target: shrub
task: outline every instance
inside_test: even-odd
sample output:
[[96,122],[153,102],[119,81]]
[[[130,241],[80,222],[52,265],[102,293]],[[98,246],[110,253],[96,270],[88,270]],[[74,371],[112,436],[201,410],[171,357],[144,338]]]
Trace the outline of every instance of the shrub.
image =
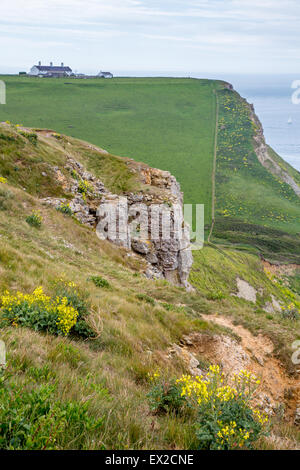
[[159,413],[165,413],[171,411],[178,413],[183,407],[186,403],[186,399],[183,395],[182,397],[181,388],[178,384],[175,379],[168,380],[160,376],[161,375],[157,372],[152,375],[149,375],[149,378],[153,384],[151,389],[147,396],[150,406],[152,412]]
[[152,386],[148,396],[151,410],[156,413],[180,412],[183,420],[187,418],[195,433],[196,440],[199,450],[221,450],[253,448],[253,444],[263,435],[267,433],[266,425],[268,421],[267,415],[252,407],[252,402],[260,382],[255,376],[248,372],[243,370],[233,376],[233,385],[229,385],[225,378],[224,374],[220,372],[219,366],[210,366],[205,378],[201,376],[192,377],[187,374],[178,379],[164,380],[158,372],[150,376]]
[[241,371],[233,377],[234,386],[231,386],[226,383],[224,374],[220,372],[219,366],[210,366],[209,371],[206,378],[200,377],[182,376],[177,382],[181,387],[181,394],[193,408],[197,409],[198,418],[196,424],[196,433],[199,449],[212,449],[225,450],[241,448],[252,448],[254,443],[260,436],[264,434],[264,428],[268,420],[267,416],[250,406],[260,381],[253,375],[246,371]]
[[73,213],[69,205],[70,204],[64,204],[62,203],[61,205],[57,207],[57,211],[58,211],[66,215],[71,216],[73,215]]
[[26,218],[26,222],[31,226],[36,228],[40,228],[42,224],[42,218],[39,211],[33,211],[31,215]]
[[48,331],[49,333],[67,336],[71,329],[75,326],[79,315],[75,308],[70,306],[66,297],[57,297],[54,299],[44,294],[42,287],[37,287],[32,294],[25,294],[18,292],[14,295],[7,291],[0,298],[0,302],[3,319],[14,326],[25,326],[30,327],[37,331]]
[[31,391],[24,390],[24,387],[14,384],[8,385],[3,379],[0,383],[0,449],[5,450],[50,450],[64,448],[70,445],[74,448],[84,448],[84,441],[87,432],[95,432],[104,424],[102,419],[97,420],[88,415],[88,401],[84,404],[70,401],[65,403],[52,400],[56,387],[52,385],[40,386],[37,390]]
[[111,287],[109,282],[105,279],[100,276],[91,276],[89,279],[94,283],[96,287],[106,288],[110,288]]
[[0,175],[0,183],[5,184],[7,184],[7,179],[5,177],[1,177]]

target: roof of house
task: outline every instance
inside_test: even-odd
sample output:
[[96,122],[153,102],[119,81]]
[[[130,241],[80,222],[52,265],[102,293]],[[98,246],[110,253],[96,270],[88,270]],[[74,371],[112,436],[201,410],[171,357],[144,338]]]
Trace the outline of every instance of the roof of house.
[[41,72],[57,72],[55,73],[62,72],[60,73],[67,72],[72,72],[72,70],[70,67],[66,66],[44,66],[36,65],[33,67],[35,67]]

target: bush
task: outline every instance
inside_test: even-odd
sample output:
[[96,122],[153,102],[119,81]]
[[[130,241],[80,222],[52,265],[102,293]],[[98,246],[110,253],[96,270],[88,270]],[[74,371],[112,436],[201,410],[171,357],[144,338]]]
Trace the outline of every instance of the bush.
[[260,436],[264,434],[264,427],[268,420],[267,416],[250,406],[258,386],[260,382],[255,376],[246,371],[242,371],[233,378],[234,386],[230,386],[226,383],[224,375],[220,370],[218,366],[210,366],[209,371],[205,379],[201,377],[182,376],[177,382],[181,387],[182,396],[186,398],[189,405],[197,410],[198,418],[196,424],[196,436],[198,440],[199,449],[214,450],[225,450],[243,448],[252,448],[254,443]]
[[103,425],[103,419],[97,420],[88,415],[88,401],[84,404],[69,401],[65,403],[53,400],[55,386],[40,386],[37,390],[31,391],[24,390],[24,387],[14,384],[8,385],[4,379],[0,383],[0,450],[48,450],[65,448],[69,445],[76,449],[84,448],[84,443],[86,432],[96,431]]
[[42,218],[39,211],[33,211],[31,215],[26,218],[26,222],[33,227],[38,228],[40,228],[42,224]]
[[66,297],[57,297],[54,299],[44,294],[42,287],[37,287],[32,294],[25,294],[18,292],[14,295],[7,291],[0,298],[0,302],[3,319],[13,326],[25,326],[33,328],[36,331],[48,331],[49,333],[67,336],[70,331],[76,324],[79,313],[74,307],[70,306]]
[[91,276],[89,279],[94,283],[96,287],[106,288],[110,288],[111,287],[108,281],[100,276]]
[[223,374],[218,366],[210,366],[205,379],[201,376],[193,377],[186,375],[177,380],[173,379],[169,380],[162,379],[158,371],[149,377],[153,384],[148,396],[151,409],[154,413],[169,412],[182,413],[181,419],[188,419],[194,430],[199,450],[221,450],[253,448],[253,444],[262,436],[266,434],[266,424],[268,420],[267,416],[251,405],[260,381],[253,375],[245,370],[233,376],[233,386],[228,385]]

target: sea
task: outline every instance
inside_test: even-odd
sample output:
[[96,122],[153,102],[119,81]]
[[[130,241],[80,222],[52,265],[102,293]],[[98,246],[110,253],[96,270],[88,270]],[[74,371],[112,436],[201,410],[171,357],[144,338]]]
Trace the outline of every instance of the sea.
[[[196,72],[192,73],[144,71],[126,72],[118,71],[115,76],[149,76],[188,77],[199,78],[220,79],[230,82],[241,95],[254,105],[256,112],[264,128],[264,133],[267,143],[284,159],[296,169],[300,172],[300,104],[293,104],[292,99],[293,94],[298,90],[291,86],[298,80],[298,89],[300,89],[300,74],[280,74],[258,75],[250,74],[246,75],[242,74],[232,74],[206,73]],[[298,96],[300,99],[300,91]]]

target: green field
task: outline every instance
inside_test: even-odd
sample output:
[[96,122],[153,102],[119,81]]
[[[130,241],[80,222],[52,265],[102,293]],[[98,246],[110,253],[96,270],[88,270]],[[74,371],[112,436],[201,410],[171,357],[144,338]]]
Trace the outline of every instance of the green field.
[[206,223],[210,223],[211,213],[211,180],[216,109],[214,89],[218,86],[218,82],[192,79],[129,78],[106,80],[43,79],[12,76],[1,77],[7,84],[7,106],[0,106],[0,121],[8,120],[31,127],[50,128],[58,132],[89,141],[107,150],[113,154],[132,158],[158,168],[168,170],[179,180],[185,195],[185,202],[205,204],[206,210]]

